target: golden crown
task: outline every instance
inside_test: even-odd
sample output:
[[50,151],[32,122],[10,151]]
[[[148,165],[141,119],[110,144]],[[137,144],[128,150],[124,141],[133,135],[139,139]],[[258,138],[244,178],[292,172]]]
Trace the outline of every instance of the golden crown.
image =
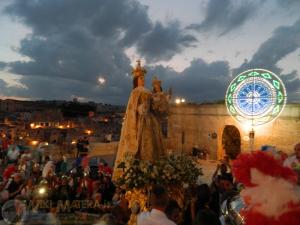
[[161,85],[162,81],[158,79],[156,75],[155,74],[152,80],[152,85],[157,84]]
[[143,76],[145,76],[147,72],[145,68],[141,66],[141,61],[139,60],[137,60],[137,64],[135,68],[132,70],[132,74],[133,78]]

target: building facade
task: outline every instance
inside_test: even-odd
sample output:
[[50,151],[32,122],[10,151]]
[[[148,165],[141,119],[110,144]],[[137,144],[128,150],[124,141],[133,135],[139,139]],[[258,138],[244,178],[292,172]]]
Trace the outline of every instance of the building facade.
[[224,104],[209,104],[205,105],[185,104],[171,106],[170,113],[168,120],[168,131],[167,146],[170,152],[191,152],[193,148],[206,149],[209,153],[209,159],[221,159],[226,153],[234,155],[237,153],[260,149],[262,145],[268,145],[275,146],[277,150],[281,150],[289,154],[293,152],[293,148],[296,143],[300,142],[300,104],[287,104],[285,108],[278,118],[267,124],[252,128],[238,122],[228,114]]

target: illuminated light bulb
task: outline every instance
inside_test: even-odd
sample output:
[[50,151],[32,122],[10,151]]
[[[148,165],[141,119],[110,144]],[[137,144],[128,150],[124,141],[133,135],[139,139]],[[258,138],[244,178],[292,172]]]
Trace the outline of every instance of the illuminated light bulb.
[[39,189],[38,192],[41,196],[42,195],[46,193],[46,189],[43,187]]
[[32,141],[31,144],[33,145],[37,145],[38,143],[38,141]]
[[103,77],[99,77],[98,80],[99,84],[102,85],[106,82],[105,78]]

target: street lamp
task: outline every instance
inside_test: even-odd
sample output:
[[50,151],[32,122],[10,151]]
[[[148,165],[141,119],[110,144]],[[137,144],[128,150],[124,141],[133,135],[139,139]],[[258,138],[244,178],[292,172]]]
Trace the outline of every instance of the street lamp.
[[176,104],[181,104],[186,102],[187,101],[183,98],[176,98],[175,101]]
[[92,131],[90,130],[86,130],[86,133],[89,135],[91,135]]
[[32,142],[31,140],[31,145],[35,145],[34,146],[38,144],[38,141],[34,140]]
[[98,81],[100,85],[104,85],[106,81],[104,77],[100,76],[98,79]]
[[253,151],[254,149],[254,144],[255,132],[253,128],[252,129],[249,133],[249,145],[250,151]]

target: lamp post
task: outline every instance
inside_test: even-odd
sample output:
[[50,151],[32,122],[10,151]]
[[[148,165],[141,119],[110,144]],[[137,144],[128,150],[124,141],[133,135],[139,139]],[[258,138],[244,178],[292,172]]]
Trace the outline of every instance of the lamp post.
[[182,128],[181,139],[181,146],[182,144],[181,149],[181,157],[183,154],[184,149],[185,137],[185,132]]
[[250,151],[254,151],[254,144],[255,132],[253,128],[252,129],[249,133],[249,147]]
[[[183,155],[185,140],[185,132],[183,128],[183,124],[182,119],[181,117],[181,156]],[[177,105],[183,104],[187,101],[183,98],[179,98],[179,97],[175,99],[176,106]]]

